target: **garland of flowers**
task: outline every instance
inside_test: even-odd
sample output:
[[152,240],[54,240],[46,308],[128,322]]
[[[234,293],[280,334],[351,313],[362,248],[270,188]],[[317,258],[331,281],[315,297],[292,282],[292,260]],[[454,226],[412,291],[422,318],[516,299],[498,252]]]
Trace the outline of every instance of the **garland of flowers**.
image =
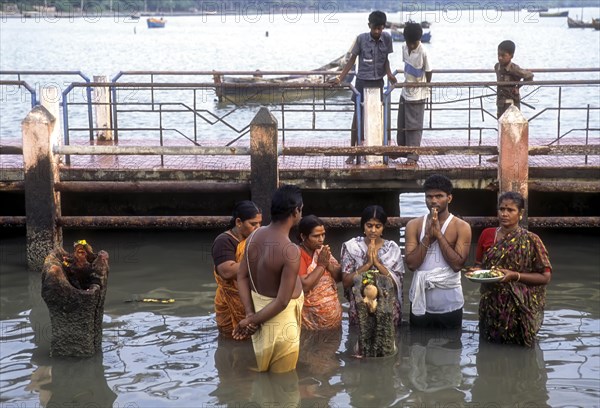
[[376,271],[378,270],[374,270],[370,269],[372,270],[366,270],[368,271],[362,273],[362,278],[361,280],[362,284],[362,288],[370,284],[377,286],[375,280],[375,274],[380,272]]

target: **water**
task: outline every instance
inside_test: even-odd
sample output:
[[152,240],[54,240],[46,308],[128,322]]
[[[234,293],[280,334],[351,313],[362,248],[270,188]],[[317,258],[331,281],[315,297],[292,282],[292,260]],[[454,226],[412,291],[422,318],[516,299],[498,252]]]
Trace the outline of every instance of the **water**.
[[[478,285],[464,281],[465,311],[462,334],[411,332],[404,324],[398,336],[399,353],[391,358],[373,361],[355,360],[346,349],[350,334],[345,319],[342,333],[321,334],[315,338],[305,339],[297,372],[290,376],[257,375],[245,369],[253,357],[248,345],[218,341],[212,306],[215,286],[210,255],[211,242],[220,231],[65,231],[65,243],[83,237],[111,254],[111,270],[105,312],[102,358],[78,361],[49,359],[49,328],[47,312],[41,299],[39,274],[25,272],[24,236],[4,236],[0,244],[0,355],[0,407],[64,406],[165,407],[257,406],[251,400],[264,406],[283,407],[299,402],[302,407],[462,406],[482,407],[600,407],[600,309],[600,238],[594,232],[540,231],[554,266],[553,279],[548,288],[548,303],[538,347],[532,350],[480,344],[477,329]],[[166,30],[147,30],[140,21],[139,25],[107,19],[44,21],[9,19],[0,22],[0,69],[81,70],[89,75],[112,75],[121,70],[187,70],[312,69],[345,52],[356,34],[366,30],[366,14],[321,14],[286,20],[279,15],[257,21],[232,17],[169,17]],[[533,20],[527,13],[504,12],[499,18],[478,9],[461,13],[414,16],[414,20],[433,20],[433,42],[426,46],[437,68],[491,68],[496,60],[496,45],[507,37],[517,42],[516,62],[526,67],[600,67],[600,37],[598,31],[567,29],[564,19]],[[2,105],[1,142],[11,137],[4,130],[19,124],[28,110],[27,103]],[[408,194],[401,196],[402,216],[423,215],[422,195]],[[160,306],[125,301],[139,296],[176,298],[173,304]],[[328,235],[334,250],[358,231],[337,231]],[[253,116],[256,108],[240,109],[240,124]],[[566,96],[572,101],[598,99],[597,94]],[[584,9],[586,19],[599,16],[599,9]],[[392,66],[399,67],[400,45],[392,56]],[[15,96],[3,89],[2,100],[12,102]],[[51,80],[43,77],[31,80],[38,86]],[[348,126],[349,119],[345,117],[332,125]],[[206,100],[216,112],[224,108]],[[401,21],[400,15],[389,15],[391,21]],[[407,272],[406,292],[412,276]],[[483,74],[479,79],[494,79]]]
[[[398,334],[399,353],[391,358],[372,361],[356,360],[348,351],[349,334],[345,317],[341,333],[320,334],[303,342],[301,359],[296,372],[291,378],[256,374],[246,370],[253,357],[250,345],[218,341],[212,306],[215,285],[211,270],[210,246],[218,231],[66,231],[65,243],[84,236],[97,249],[107,249],[111,256],[111,270],[105,307],[103,357],[79,361],[49,359],[48,354],[50,328],[46,309],[40,298],[40,274],[25,272],[24,237],[5,237],[0,245],[2,260],[1,289],[1,383],[3,407],[34,407],[38,403],[75,401],[84,406],[92,402],[119,407],[192,407],[241,406],[250,401],[286,406],[287,402],[307,407],[365,407],[402,406],[436,407],[441,401],[456,406],[546,407],[598,407],[600,388],[598,376],[600,331],[599,237],[595,234],[552,231],[542,231],[541,235],[548,247],[554,268],[553,279],[548,288],[548,301],[544,324],[539,335],[539,346],[532,350],[515,347],[480,344],[477,328],[478,285],[464,280],[465,310],[462,333],[440,332],[411,332],[405,323]],[[173,297],[176,302],[167,306],[124,302],[136,296]],[[356,231],[330,233],[331,244],[338,252],[342,241]],[[405,288],[410,287],[410,273],[406,274]]]

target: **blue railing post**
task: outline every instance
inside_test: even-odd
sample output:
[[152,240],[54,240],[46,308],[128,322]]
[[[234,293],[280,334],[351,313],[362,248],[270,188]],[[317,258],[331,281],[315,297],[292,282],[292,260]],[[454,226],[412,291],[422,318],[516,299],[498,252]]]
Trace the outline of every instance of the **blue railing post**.
[[[62,99],[61,104],[62,102],[63,124],[63,139],[64,139],[63,143],[65,146],[69,145],[69,130],[68,107],[68,95],[73,88],[73,84],[70,84],[62,93]],[[70,155],[65,155],[65,164],[70,166]]]
[[[115,143],[119,142],[118,141],[118,136],[117,113],[117,88],[113,85],[111,88],[111,94],[112,116],[113,138]],[[116,74],[111,81],[114,85],[118,80],[123,74],[123,71]]]
[[[384,112],[383,121],[384,119],[383,128],[384,133],[383,138],[383,145],[386,146],[391,145],[391,124],[390,126],[391,118],[391,92],[395,89],[393,85],[388,82],[386,88],[383,94],[383,106]],[[388,163],[388,156],[384,154],[383,159],[383,163],[386,164]]]
[[353,93],[356,97],[355,102],[355,109],[357,121],[356,120],[357,130],[357,141],[358,145],[362,144],[364,138],[362,126],[362,109],[361,104],[362,100],[361,95],[354,86],[350,84],[350,88]]
[[89,129],[90,141],[94,141],[94,134],[93,130],[94,126],[93,120],[92,97],[92,91],[90,85],[89,87],[90,80],[87,76],[80,72],[79,74],[84,80],[88,85],[86,88],[87,107],[88,115],[88,121]]

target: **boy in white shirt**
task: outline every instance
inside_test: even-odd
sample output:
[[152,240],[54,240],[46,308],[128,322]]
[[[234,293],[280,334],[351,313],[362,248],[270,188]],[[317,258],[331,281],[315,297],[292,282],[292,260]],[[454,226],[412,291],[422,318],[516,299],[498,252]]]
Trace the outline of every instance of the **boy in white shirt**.
[[[407,86],[402,88],[402,92],[399,105],[397,128],[397,146],[421,146],[422,133],[425,105],[429,92],[427,87],[413,87]],[[405,26],[403,33],[406,42],[403,48],[403,56],[405,83],[431,83],[432,73],[427,54],[421,43],[423,31],[419,23],[409,22]],[[419,156],[415,154],[407,154],[407,160],[404,164],[410,166],[416,166]]]

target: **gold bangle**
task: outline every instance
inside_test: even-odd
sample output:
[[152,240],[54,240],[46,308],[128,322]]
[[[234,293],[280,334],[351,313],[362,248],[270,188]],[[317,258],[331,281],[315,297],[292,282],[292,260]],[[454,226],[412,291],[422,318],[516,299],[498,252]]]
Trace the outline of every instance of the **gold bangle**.
[[518,280],[517,278],[516,282],[519,282],[521,277],[521,275],[518,271],[517,273],[518,275]]

